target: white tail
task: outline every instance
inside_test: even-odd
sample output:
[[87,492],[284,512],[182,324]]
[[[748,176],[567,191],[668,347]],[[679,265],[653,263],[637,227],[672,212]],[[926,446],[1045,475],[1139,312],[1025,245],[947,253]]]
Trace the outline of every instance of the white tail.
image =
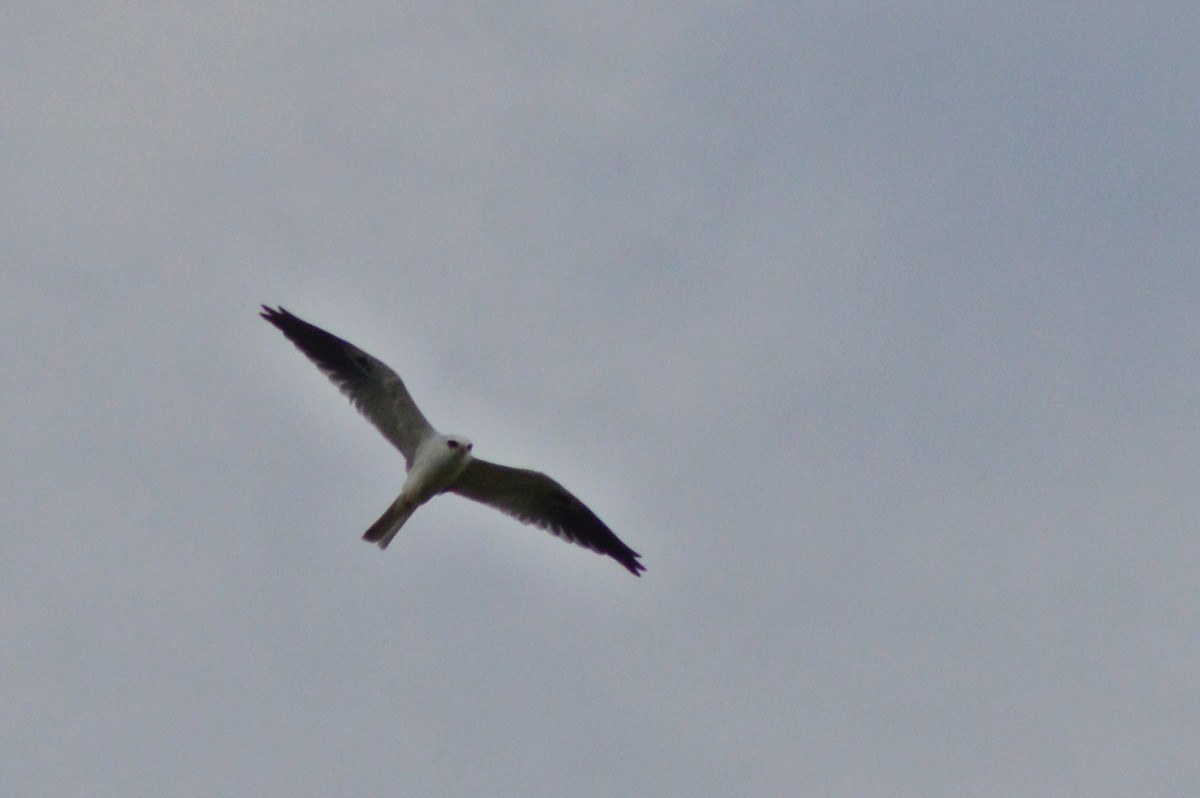
[[376,543],[380,549],[386,549],[401,528],[419,505],[405,498],[403,494],[395,500],[372,526],[362,535],[364,540]]

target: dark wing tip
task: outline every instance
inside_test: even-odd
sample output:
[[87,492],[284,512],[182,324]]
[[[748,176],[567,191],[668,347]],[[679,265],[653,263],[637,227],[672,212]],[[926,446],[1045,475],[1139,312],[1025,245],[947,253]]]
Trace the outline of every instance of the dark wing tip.
[[290,321],[296,318],[289,312],[281,306],[275,308],[265,305],[261,305],[262,310],[259,315],[266,320],[282,330]]
[[595,547],[601,553],[606,554],[615,560],[635,576],[640,576],[647,568],[639,561],[640,555],[629,547],[613,534],[612,540]]
[[640,555],[633,551],[630,557],[626,558],[614,558],[635,576],[640,577],[642,572],[646,572],[646,567],[637,559]]
[[635,576],[639,576],[647,569],[640,561],[640,555],[626,544],[583,503],[564,489],[559,486],[569,499],[577,514],[589,519],[593,528],[591,534],[586,539],[582,536],[576,536],[574,541],[601,554],[609,556]]
[[336,378],[340,385],[347,380],[362,378],[372,367],[372,358],[346,341],[294,315],[282,307],[274,308],[263,305],[260,316],[277,328],[294,344],[311,359],[329,376]]
[[340,340],[323,330],[299,318],[282,307],[274,308],[264,305],[259,315],[278,329],[290,340],[311,357],[328,356],[331,349],[330,340],[341,343]]
[[[558,536],[613,559],[635,576],[640,576],[647,568],[639,561],[640,555],[626,544],[585,504],[559,483],[546,475],[532,472],[548,484],[551,497],[551,504],[557,510],[541,522],[534,520],[533,522],[548,529]],[[532,519],[522,518],[526,523]]]

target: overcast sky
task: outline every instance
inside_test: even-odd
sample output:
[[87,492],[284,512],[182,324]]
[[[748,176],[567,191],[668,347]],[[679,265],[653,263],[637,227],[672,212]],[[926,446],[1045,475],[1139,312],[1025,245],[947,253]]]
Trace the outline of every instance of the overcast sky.
[[[1195,2],[1015,4],[894,3],[868,11],[838,3],[237,3],[17,3],[0,15],[0,399],[0,793],[6,796],[943,796],[1179,796],[1200,794],[1200,63]],[[646,562],[645,576],[458,497],[440,497],[419,512],[385,554],[358,539],[400,489],[404,461],[298,351],[256,315],[260,303],[281,304],[394,366],[435,427],[472,436],[480,457],[548,471],[588,503]]]

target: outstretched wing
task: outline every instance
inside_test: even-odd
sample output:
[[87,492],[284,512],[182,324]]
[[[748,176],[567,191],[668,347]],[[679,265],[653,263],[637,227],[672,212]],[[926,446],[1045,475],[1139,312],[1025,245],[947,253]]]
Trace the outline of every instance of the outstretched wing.
[[545,529],[560,538],[613,558],[637,577],[646,568],[638,561],[639,555],[625,544],[582,502],[557,482],[543,473],[504,466],[474,458],[448,490],[452,492],[495,508],[523,522]]
[[353,345],[299,318],[282,308],[274,309],[264,305],[261,316],[276,327],[306,355],[350,399],[352,403],[388,440],[402,452],[410,469],[419,443],[427,436],[436,433],[416,405],[399,376],[385,364]]

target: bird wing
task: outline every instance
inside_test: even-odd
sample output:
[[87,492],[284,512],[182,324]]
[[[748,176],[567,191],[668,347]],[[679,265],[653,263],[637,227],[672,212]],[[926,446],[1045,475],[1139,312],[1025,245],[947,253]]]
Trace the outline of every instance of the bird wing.
[[346,341],[295,316],[281,307],[277,309],[264,306],[261,316],[276,327],[328,377],[352,403],[404,456],[410,469],[418,446],[425,437],[435,432],[412,399],[400,377],[384,363]]
[[556,481],[541,472],[504,466],[473,458],[448,490],[454,493],[495,508],[523,522],[545,529],[560,538],[613,558],[637,577],[646,568],[638,561],[639,555],[625,544],[582,502]]

